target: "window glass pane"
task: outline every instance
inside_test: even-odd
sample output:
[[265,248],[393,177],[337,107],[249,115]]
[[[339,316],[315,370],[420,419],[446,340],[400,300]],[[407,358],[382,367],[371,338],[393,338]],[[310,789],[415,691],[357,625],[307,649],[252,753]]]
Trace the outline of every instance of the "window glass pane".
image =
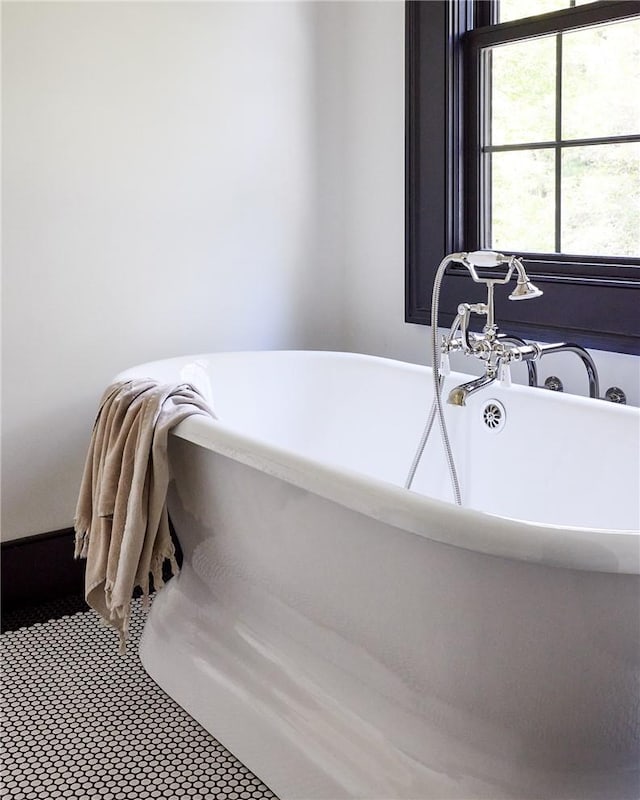
[[570,7],[570,0],[499,0],[498,13],[498,21],[503,22],[546,13]]
[[541,150],[528,150],[493,153],[491,157],[491,241],[487,246],[501,251],[554,252],[555,246],[555,153],[553,149]]
[[562,83],[563,98],[562,121],[562,139],[589,138],[640,133],[640,19],[626,21],[582,30],[565,34],[563,38]]
[[562,157],[562,207],[561,248],[564,253],[584,255],[638,256],[640,252],[640,143],[626,143],[620,144],[565,148]]
[[552,36],[492,48],[487,55],[491,61],[491,143],[495,145],[549,141],[555,139],[555,65],[556,37]]

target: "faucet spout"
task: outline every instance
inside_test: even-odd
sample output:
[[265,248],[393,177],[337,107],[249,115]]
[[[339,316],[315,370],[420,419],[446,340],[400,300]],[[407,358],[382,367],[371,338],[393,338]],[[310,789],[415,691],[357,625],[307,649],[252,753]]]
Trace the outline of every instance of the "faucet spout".
[[496,380],[497,371],[491,370],[484,375],[471,381],[460,385],[451,390],[446,401],[450,404],[458,406],[465,406],[467,398],[476,392],[481,390],[490,385]]

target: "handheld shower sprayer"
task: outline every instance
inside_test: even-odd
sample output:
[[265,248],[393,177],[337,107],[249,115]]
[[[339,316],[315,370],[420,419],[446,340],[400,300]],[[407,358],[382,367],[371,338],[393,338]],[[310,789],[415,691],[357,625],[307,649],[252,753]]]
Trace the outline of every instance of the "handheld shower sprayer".
[[[521,260],[514,256],[508,256],[492,251],[474,251],[474,252],[454,254],[448,257],[447,263],[454,260],[465,266],[474,282],[484,284],[487,289],[487,298],[485,303],[459,303],[456,318],[443,344],[442,350],[445,355],[452,350],[461,350],[467,354],[471,354],[490,362],[494,350],[494,344],[499,333],[495,320],[494,286],[508,284],[515,271],[517,275],[517,285],[509,296],[509,300],[521,300],[539,297],[543,293],[529,279]],[[469,332],[469,325],[472,312],[485,317],[486,321],[483,330],[483,339],[479,339]],[[481,277],[476,269],[489,270],[502,265],[507,265],[506,274],[493,274],[484,272]],[[460,330],[460,339],[455,338]]]
[[[530,281],[521,260],[515,256],[506,256],[500,253],[492,251],[476,251],[461,254],[460,262],[467,268],[475,282],[484,283],[489,287],[498,284],[505,284],[509,282],[515,269],[517,273],[517,281],[515,289],[509,296],[510,300],[532,299],[540,296],[544,293]],[[501,278],[482,278],[477,273],[476,268],[492,268],[506,264],[508,268],[506,275]]]
[[509,262],[510,258],[500,253],[494,251],[480,250],[461,254],[461,261],[466,265],[470,265],[474,267],[494,267]]

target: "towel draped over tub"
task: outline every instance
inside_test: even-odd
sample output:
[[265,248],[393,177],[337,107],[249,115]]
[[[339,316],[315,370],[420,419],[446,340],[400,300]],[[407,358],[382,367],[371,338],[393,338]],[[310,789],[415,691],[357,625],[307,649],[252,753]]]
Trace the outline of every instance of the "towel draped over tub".
[[163,584],[162,569],[165,561],[169,560],[173,575],[178,572],[174,545],[171,538],[166,503],[166,496],[170,477],[167,455],[168,432],[187,417],[194,414],[215,415],[197,390],[190,384],[162,385],[150,379],[114,382],[104,393],[95,423],[85,464],[75,518],[75,557],[86,557],[85,595],[87,603],[119,631],[121,653],[126,647],[131,598],[135,587],[140,587],[147,602],[151,575],[156,590]]

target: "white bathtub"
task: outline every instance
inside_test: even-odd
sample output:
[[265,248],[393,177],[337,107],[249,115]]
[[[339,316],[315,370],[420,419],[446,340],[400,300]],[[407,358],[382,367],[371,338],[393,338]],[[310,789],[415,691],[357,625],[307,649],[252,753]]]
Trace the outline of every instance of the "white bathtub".
[[[122,374],[194,381],[210,394],[219,421],[195,417],[178,426],[169,446],[174,476],[169,506],[184,553],[183,571],[157,595],[144,632],[140,656],[151,677],[285,800],[364,798],[384,800],[622,798],[640,798],[640,411],[632,408],[529,388],[492,386],[470,398],[465,408],[445,406],[466,508],[453,505],[438,430],[434,429],[411,493],[402,487],[427,415],[432,389],[429,369],[378,358],[336,353],[265,352],[210,355],[152,363]],[[482,408],[492,398],[504,403],[507,424],[496,434],[482,422]],[[446,389],[468,378],[459,374],[450,376]]]

